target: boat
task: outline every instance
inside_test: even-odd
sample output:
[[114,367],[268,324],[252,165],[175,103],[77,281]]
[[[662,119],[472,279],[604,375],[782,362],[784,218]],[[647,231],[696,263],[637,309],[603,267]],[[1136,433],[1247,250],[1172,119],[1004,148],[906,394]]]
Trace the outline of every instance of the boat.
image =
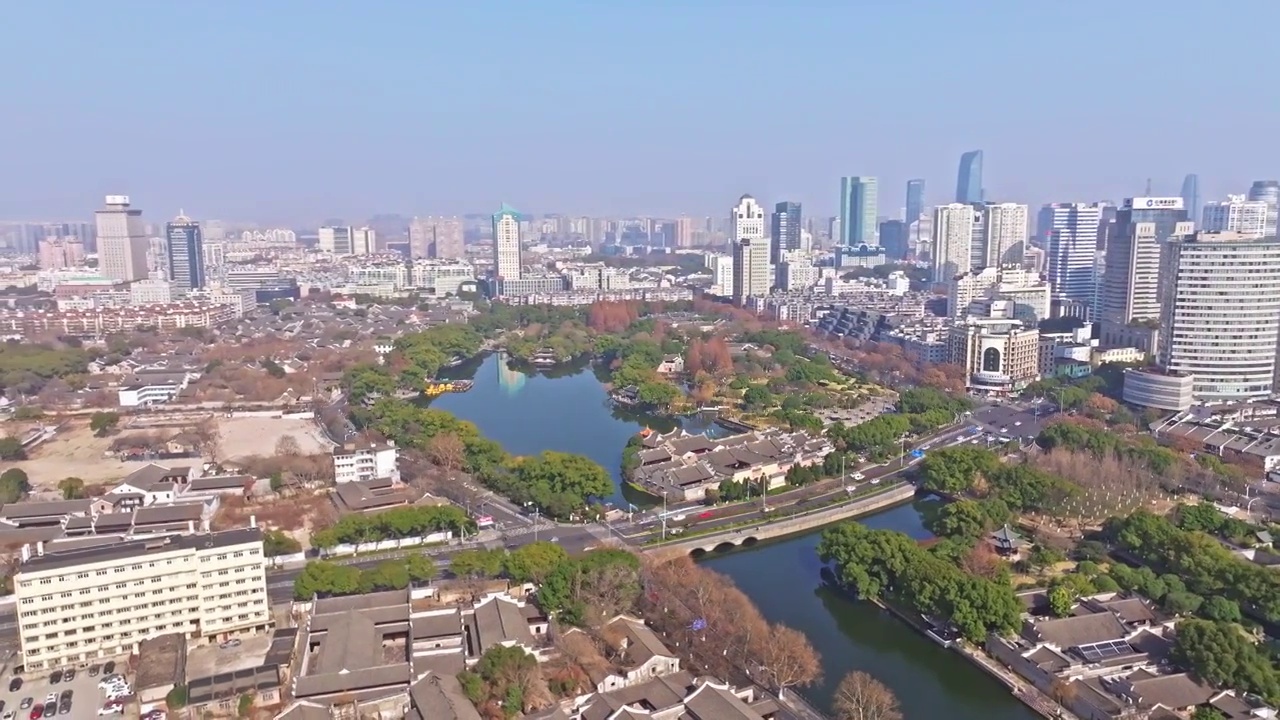
[[473,380],[455,380],[447,381],[427,380],[424,385],[422,392],[429,397],[433,397],[448,393],[459,393],[469,391],[474,385]]

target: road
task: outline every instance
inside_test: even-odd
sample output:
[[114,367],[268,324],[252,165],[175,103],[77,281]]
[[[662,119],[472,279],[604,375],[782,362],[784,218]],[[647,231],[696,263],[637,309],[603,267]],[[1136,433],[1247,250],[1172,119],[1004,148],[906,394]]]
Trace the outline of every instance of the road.
[[[469,511],[489,514],[495,519],[495,529],[483,532],[477,541],[426,550],[440,568],[447,568],[452,555],[464,549],[505,547],[510,549],[539,540],[556,542],[572,554],[612,542],[637,546],[669,536],[672,527],[695,527],[700,532],[756,519],[764,521],[764,513],[827,503],[839,496],[872,484],[876,484],[911,467],[919,458],[901,457],[884,464],[862,469],[863,478],[855,482],[841,479],[828,480],[769,496],[763,509],[758,500],[715,508],[693,503],[668,506],[665,528],[662,519],[662,512],[655,508],[633,514],[625,521],[581,525],[559,524],[527,514],[510,502],[481,488],[469,487],[479,499],[479,505]],[[973,428],[986,425],[979,418],[946,429],[924,439],[918,447],[924,451],[969,442],[984,436],[973,434]],[[294,580],[303,572],[302,566],[268,571],[267,590],[270,603],[276,605],[292,602]],[[0,605],[0,645],[17,644],[17,630],[14,603]],[[334,560],[340,563],[366,569],[417,550],[406,550],[391,553]]]

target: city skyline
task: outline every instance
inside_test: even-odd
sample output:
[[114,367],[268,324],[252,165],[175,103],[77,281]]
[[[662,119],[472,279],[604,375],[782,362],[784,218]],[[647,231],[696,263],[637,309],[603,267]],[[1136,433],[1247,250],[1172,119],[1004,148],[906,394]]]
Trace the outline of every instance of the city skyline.
[[[14,107],[60,107],[58,113],[14,113],[0,120],[0,136],[12,139],[9,165],[23,169],[0,182],[0,218],[26,220],[87,216],[103,194],[126,193],[167,216],[182,206],[193,217],[308,225],[331,215],[360,218],[391,211],[410,216],[490,213],[502,198],[532,213],[670,216],[720,214],[725,199],[750,193],[764,202],[800,201],[814,218],[835,214],[839,176],[873,176],[880,180],[882,216],[897,217],[907,179],[928,180],[927,205],[945,204],[961,152],[983,149],[985,199],[1005,203],[1089,202],[1143,194],[1146,178],[1154,178],[1153,195],[1172,196],[1189,168],[1198,173],[1203,201],[1242,192],[1252,180],[1280,175],[1280,150],[1251,139],[1280,112],[1280,98],[1254,93],[1252,68],[1266,66],[1267,28],[1280,23],[1280,6],[1256,1],[1233,56],[1161,55],[1164,72],[1257,100],[1221,113],[1208,106],[1152,118],[1124,68],[1146,68],[1158,37],[1193,36],[1193,16],[1149,3],[1075,5],[1072,10],[1007,3],[992,23],[971,23],[961,7],[921,0],[884,6],[840,7],[805,2],[787,13],[735,12],[725,3],[713,0],[695,7],[552,6],[503,14],[508,22],[493,24],[493,6],[317,8],[284,1],[265,9],[235,2],[216,8],[173,6],[65,9],[46,3],[14,8],[15,35],[0,54],[17,68],[39,56],[42,72],[15,75],[5,97]],[[1066,73],[1118,79],[1096,83],[1097,99],[1111,110],[1100,118],[1083,106],[1048,111],[1032,101],[1036,87]],[[829,112],[742,112],[738,77],[761,89],[785,81],[806,108],[820,99]],[[1035,50],[1087,30],[1097,51],[1061,56]],[[1011,91],[975,103],[970,78],[997,75]],[[850,41],[868,55],[893,56],[893,73],[843,59]],[[669,54],[618,52],[649,37],[660,27]],[[740,38],[776,34],[798,41],[766,52]],[[342,54],[317,53],[313,37],[345,37]],[[857,112],[844,97],[879,97],[875,112]],[[650,98],[619,114],[613,98],[622,93]],[[424,25],[451,29],[431,44],[415,41]],[[621,170],[602,183],[589,168],[604,163]],[[42,43],[53,32],[60,38],[60,53],[50,54]],[[911,112],[925,96],[943,112]],[[914,51],[903,55],[897,42],[909,30]],[[784,153],[742,152],[743,147],[785,147]],[[166,102],[178,90],[195,102]],[[329,112],[335,99],[354,112]]]

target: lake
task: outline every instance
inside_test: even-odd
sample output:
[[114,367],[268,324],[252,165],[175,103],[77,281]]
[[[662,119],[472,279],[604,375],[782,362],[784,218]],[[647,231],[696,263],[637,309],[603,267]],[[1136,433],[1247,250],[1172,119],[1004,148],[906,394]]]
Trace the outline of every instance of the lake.
[[[905,718],[946,718],[950,720],[1035,720],[1040,717],[1012,697],[1003,686],[954,652],[938,646],[879,608],[822,585],[816,547],[819,536],[816,532],[706,557],[701,562],[733,579],[771,621],[786,623],[804,632],[822,655],[824,678],[820,684],[802,692],[820,708],[828,708],[835,687],[846,672],[856,668],[870,673],[893,690],[901,702]],[[618,489],[610,499],[616,503],[653,503],[653,499],[622,484],[620,476],[621,451],[628,439],[645,426],[668,432],[677,421],[611,408],[605,386],[585,361],[546,370],[510,368],[498,355],[489,355],[450,370],[450,376],[472,378],[476,386],[467,393],[442,395],[431,404],[473,423],[512,454],[529,455],[549,450],[585,454],[612,472]],[[917,501],[859,520],[870,527],[897,530],[918,538],[928,537],[920,516],[928,501]],[[707,429],[711,423],[694,418],[679,421],[692,433]]]

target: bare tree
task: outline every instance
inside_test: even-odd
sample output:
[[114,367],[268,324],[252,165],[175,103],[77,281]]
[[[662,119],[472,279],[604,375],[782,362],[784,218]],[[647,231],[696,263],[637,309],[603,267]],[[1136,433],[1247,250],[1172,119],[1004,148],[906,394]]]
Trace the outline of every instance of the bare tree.
[[208,458],[210,462],[218,463],[222,458],[222,450],[221,443],[222,439],[221,430],[216,418],[210,417],[197,424],[191,431],[197,440],[197,448],[200,454]]
[[836,691],[833,703],[840,720],[902,720],[903,716],[896,698],[890,689],[869,674],[859,671],[852,671],[843,678]]
[[454,433],[439,433],[431,438],[428,444],[427,451],[428,455],[432,461],[450,471],[454,471],[461,468],[465,460],[466,447],[462,440]]
[[290,434],[287,434],[280,437],[275,445],[275,454],[282,456],[296,456],[301,454],[301,448],[297,438]]
[[779,624],[770,625],[768,634],[760,638],[758,652],[761,668],[771,685],[778,690],[798,685],[810,685],[821,677],[820,657],[804,634],[792,628]]

